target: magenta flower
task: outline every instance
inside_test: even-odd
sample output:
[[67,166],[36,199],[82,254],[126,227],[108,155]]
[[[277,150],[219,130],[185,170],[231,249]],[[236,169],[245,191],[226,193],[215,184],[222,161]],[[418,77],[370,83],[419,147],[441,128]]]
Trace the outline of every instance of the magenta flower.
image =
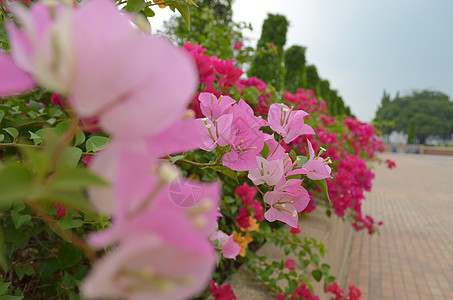
[[256,159],[258,163],[259,167],[257,169],[253,169],[249,171],[248,177],[255,185],[266,184],[269,186],[273,186],[277,184],[281,179],[284,173],[283,166],[283,160],[272,160],[270,161],[261,157],[257,156]]
[[289,143],[298,137],[303,134],[315,134],[314,130],[308,125],[304,124],[304,117],[309,115],[305,111],[299,110],[294,111],[287,106],[281,103],[275,103],[270,106],[268,114],[268,121],[272,129],[283,137],[284,142]]
[[237,103],[235,100],[228,96],[220,96],[217,100],[217,97],[213,94],[204,92],[199,94],[198,98],[200,102],[200,108],[204,116],[208,118],[213,121],[218,119],[222,115],[232,112],[232,105]]
[[330,161],[329,158],[325,159],[319,156],[319,153],[315,158],[314,154],[314,150],[310,141],[307,139],[309,154],[309,160],[301,167],[308,171],[307,175],[309,179],[315,180],[319,180],[327,178],[332,178],[331,174],[331,168],[327,165]]

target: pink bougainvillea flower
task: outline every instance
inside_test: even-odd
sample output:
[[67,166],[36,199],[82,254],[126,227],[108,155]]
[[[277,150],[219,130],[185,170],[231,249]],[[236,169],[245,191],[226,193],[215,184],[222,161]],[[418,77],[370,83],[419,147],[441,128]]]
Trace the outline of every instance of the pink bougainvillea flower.
[[295,202],[295,197],[287,193],[275,191],[268,191],[264,196],[264,201],[271,206],[265,213],[265,217],[269,222],[273,222],[277,220],[281,221],[293,227],[297,227],[298,219],[298,212],[294,204]]
[[158,236],[151,234],[145,234],[140,236],[135,235],[116,249],[112,250],[93,266],[92,270],[85,279],[82,288],[82,293],[87,299],[116,298],[131,300],[183,300],[195,296],[205,288],[215,267],[216,258],[209,243],[197,243],[205,245],[201,251],[196,251],[182,247],[175,246],[167,243]]
[[23,93],[32,89],[35,87],[35,83],[31,76],[27,73],[23,71],[14,64],[11,58],[0,52],[0,97],[14,94]]
[[231,151],[227,153],[223,156],[223,164],[232,169],[238,171],[244,171],[258,168],[258,164],[256,158],[264,146],[264,139],[263,132],[258,129],[261,127],[267,125],[267,122],[260,118],[254,116],[252,108],[241,99],[238,104],[233,107],[233,118],[231,130]]
[[273,186],[277,184],[281,179],[283,175],[283,160],[272,160],[270,161],[261,157],[257,156],[256,159],[258,163],[259,167],[257,169],[253,169],[249,171],[248,177],[255,185],[266,184],[269,186]]
[[71,86],[75,68],[75,59],[72,21],[71,18],[72,7],[56,4],[51,7],[41,3],[36,3],[29,9],[20,5],[11,6],[11,10],[21,25],[20,30],[15,24],[11,22],[6,23],[10,39],[11,47],[15,63],[20,68],[24,71],[33,76],[34,80],[42,86],[61,94],[67,94]]
[[201,138],[198,131],[197,120],[190,117],[178,119],[163,130],[156,134],[145,137],[145,142],[150,152],[157,156],[168,154],[175,154],[187,151],[195,150],[200,148]]
[[[156,181],[155,176],[151,176],[151,169],[157,165],[157,158],[163,155],[198,149],[200,142],[199,134],[194,119],[180,119],[158,134],[141,139],[123,137],[114,139],[101,153],[98,153],[90,164],[90,167],[93,172],[102,177],[111,185],[109,188],[94,188],[90,189],[90,200],[95,207],[102,213],[108,215],[112,215],[115,210],[115,193],[112,187],[122,185],[126,182],[130,182],[130,186],[131,192],[136,196],[131,196],[131,204],[138,199],[143,199],[152,187],[151,183]],[[120,173],[127,174],[124,182],[117,177]],[[129,180],[127,176],[131,176]]]
[[327,178],[332,178],[331,174],[331,169],[328,165],[329,161],[329,158],[325,159],[319,156],[319,154],[315,157],[313,148],[311,142],[307,139],[309,154],[309,159],[306,163],[302,165],[302,169],[303,168],[308,171],[307,175],[309,179],[315,180],[319,180]]
[[200,102],[200,108],[204,116],[208,118],[213,121],[218,119],[222,115],[232,112],[232,105],[237,103],[235,100],[228,96],[220,96],[217,100],[217,97],[213,94],[204,92],[199,94],[198,98]]
[[298,137],[303,134],[315,134],[314,130],[308,125],[304,124],[304,117],[309,116],[305,111],[299,110],[294,111],[287,106],[281,103],[275,103],[270,106],[268,114],[268,121],[272,129],[283,137],[284,142],[288,143],[292,141]]
[[[23,7],[13,8],[14,13],[21,25],[21,30],[12,23],[7,23],[14,59],[17,66],[32,76],[42,86],[66,96],[73,110],[83,117],[98,117],[100,124],[107,133],[124,136],[147,136],[158,133],[182,115],[196,87],[197,79],[195,66],[189,55],[163,39],[142,34],[132,27],[128,17],[122,14],[110,0],[93,0],[85,3],[76,9],[64,5],[50,6],[39,3],[34,4],[30,10]],[[178,82],[178,87],[174,88],[174,82]],[[98,16],[102,10],[102,19]]]
[[295,228],[297,227],[298,216],[297,213],[305,209],[311,199],[307,192],[301,185],[303,180],[293,179],[286,181],[283,179],[275,186],[274,191],[268,192],[264,195],[264,201],[271,206],[265,214],[265,217],[268,221],[272,222],[276,220],[282,221]]
[[[73,23],[77,30],[74,31],[75,49],[77,61],[77,71],[74,76],[69,100],[75,111],[84,116],[99,115],[100,123],[106,132],[118,135],[148,136],[159,132],[182,115],[196,87],[197,81],[196,68],[190,56],[164,39],[145,35],[135,30],[131,25],[128,17],[121,14],[113,2],[106,0],[94,0],[85,3],[82,7],[74,12]],[[110,55],[104,55],[107,48]],[[102,10],[102,19],[98,16]],[[128,59],[118,59],[120,56]],[[177,88],[173,85],[177,82]]]
[[269,149],[269,154],[267,158],[269,160],[283,159],[286,153],[285,149],[275,140],[274,135],[272,135],[264,134],[265,143],[266,143]]
[[200,148],[210,152],[218,146],[226,146],[230,143],[232,122],[233,118],[233,114],[226,114],[213,121],[207,118],[199,119],[196,120],[202,141],[199,145]]
[[278,191],[285,192],[294,196],[298,199],[295,201],[295,205],[298,212],[303,210],[308,204],[310,200],[310,196],[309,196],[308,192],[302,185],[303,180],[298,179],[294,179],[286,180],[284,178],[275,186],[274,191]]
[[236,242],[233,239],[233,235],[228,235],[219,229],[218,231],[217,231],[210,235],[210,240],[214,242],[217,241],[218,245],[221,249],[221,252],[224,257],[230,259],[236,259],[237,255],[240,253],[241,249],[240,245]]

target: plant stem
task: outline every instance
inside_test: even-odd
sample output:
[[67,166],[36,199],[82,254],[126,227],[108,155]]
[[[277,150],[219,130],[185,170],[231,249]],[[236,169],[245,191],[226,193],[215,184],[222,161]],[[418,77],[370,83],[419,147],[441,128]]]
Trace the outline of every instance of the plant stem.
[[64,228],[52,217],[43,209],[38,205],[30,201],[26,202],[26,204],[44,223],[48,225],[50,229],[54,231],[58,236],[71,243],[75,246],[82,250],[87,258],[93,263],[97,260],[97,257],[94,250],[86,241],[75,235],[70,231]]

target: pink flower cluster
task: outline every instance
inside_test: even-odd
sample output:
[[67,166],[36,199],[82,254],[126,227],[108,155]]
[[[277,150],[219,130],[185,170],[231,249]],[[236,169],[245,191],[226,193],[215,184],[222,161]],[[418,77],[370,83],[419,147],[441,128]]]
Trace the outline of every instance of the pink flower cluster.
[[[331,159],[336,167],[335,181],[327,181],[329,193],[335,213],[339,216],[344,216],[346,210],[350,209],[354,218],[353,227],[357,230],[365,228],[372,234],[375,230],[375,222],[371,216],[362,216],[361,208],[364,196],[363,192],[371,190],[371,181],[374,176],[367,166],[365,160],[374,158],[377,152],[383,151],[383,145],[376,135],[377,129],[370,125],[359,121],[354,118],[347,117],[342,124],[335,117],[328,115],[323,100],[318,104],[312,92],[299,89],[297,94],[285,93],[284,97],[288,102],[297,103],[299,109],[307,109],[308,112],[313,113],[317,111],[321,113],[319,117],[316,129],[317,133],[316,139],[313,135],[309,137],[314,149],[321,149],[320,144],[326,147],[326,155]],[[305,153],[305,146],[302,139],[295,139],[291,145],[298,148],[301,153]],[[344,130],[340,131],[337,129],[343,126]]]
[[[350,168],[350,164],[346,163],[338,165],[340,161],[353,154],[360,160],[374,158],[376,152],[383,151],[382,142],[376,137],[376,128],[349,117],[342,123],[336,118],[328,114],[325,101],[316,99],[314,92],[310,90],[298,89],[297,93],[284,93],[283,98],[288,103],[294,105],[295,109],[310,112],[312,116],[303,116],[304,121],[309,123],[316,129],[317,137],[309,135],[305,138],[298,136],[290,142],[290,147],[286,143],[291,137],[287,138],[286,141],[281,141],[280,146],[288,153],[293,146],[303,154],[308,154],[305,150],[308,145],[305,141],[311,142],[314,152],[319,153],[321,144],[326,148],[325,156],[331,159],[339,173],[345,174],[361,170],[357,175],[361,173],[372,174],[359,168],[340,170],[342,168]],[[185,48],[190,52],[197,63],[200,76],[201,90],[214,93],[218,99],[222,94],[228,95],[232,90],[227,87],[233,86],[239,94],[253,86],[258,92],[258,100],[253,109],[257,115],[264,117],[269,115],[273,106],[273,113],[278,112],[275,108],[277,104],[273,104],[272,95],[264,82],[257,78],[241,79],[230,77],[227,86],[219,84],[222,75],[215,70],[215,62],[219,61],[217,57],[211,57],[203,53],[205,49],[198,45],[186,44]],[[356,218],[355,228],[367,228],[373,232],[374,220],[368,216],[362,218],[361,213],[361,202],[363,198],[363,191],[368,189],[370,184],[367,176],[364,180],[328,182],[329,188],[338,191],[330,195],[336,211],[342,216],[346,208],[351,209],[353,217]],[[237,221],[243,225],[247,224],[249,214],[245,207],[240,209]],[[197,112],[197,117],[201,118],[205,115],[200,110],[200,102],[196,97],[192,107]],[[270,164],[259,158],[259,164],[263,163],[267,171],[277,170],[275,162]],[[252,178],[260,177],[261,168],[250,171]],[[310,211],[314,209],[314,201],[304,211]],[[278,133],[282,133],[285,128],[271,128]],[[278,173],[265,178],[277,177]],[[347,192],[354,190],[354,194]],[[282,123],[280,127],[286,127]],[[344,126],[341,130],[337,128]]]
[[[217,97],[213,94],[203,92],[199,95],[200,109],[205,118],[196,119],[202,141],[199,147],[207,151],[211,151],[217,148],[224,153],[222,157],[222,164],[236,171],[249,171],[248,178],[256,185],[265,185],[272,189],[264,194],[264,202],[269,205],[269,209],[265,212],[264,217],[271,222],[278,220],[286,223],[293,227],[297,227],[298,215],[307,205],[310,200],[308,193],[302,186],[303,179],[290,179],[286,177],[305,174],[312,180],[318,180],[329,178],[331,170],[328,165],[329,161],[320,157],[319,152],[316,156],[309,142],[309,156],[305,163],[299,163],[299,158],[293,160],[281,143],[289,143],[303,135],[315,135],[314,129],[304,123],[304,119],[308,114],[301,110],[295,110],[281,103],[275,103],[270,106],[267,121],[255,116],[252,108],[241,98],[238,103],[228,96]],[[237,220],[241,227],[247,228],[249,212],[246,206],[252,206],[256,212],[262,206],[251,202],[244,205],[239,211],[239,216]],[[260,128],[268,125],[275,133],[271,135],[263,133]],[[267,153],[261,153],[263,149],[267,149]]]

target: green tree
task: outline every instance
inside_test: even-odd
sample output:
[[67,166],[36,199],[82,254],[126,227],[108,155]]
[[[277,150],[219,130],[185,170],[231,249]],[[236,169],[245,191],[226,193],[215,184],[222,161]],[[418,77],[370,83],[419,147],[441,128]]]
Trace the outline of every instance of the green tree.
[[243,42],[242,30],[251,29],[251,25],[244,22],[238,24],[232,21],[232,17],[233,13],[232,8],[232,0],[196,0],[198,7],[191,7],[191,26],[190,31],[187,27],[184,19],[176,14],[171,17],[169,21],[164,22],[164,28],[163,33],[180,45],[189,42],[197,44],[202,44],[207,50],[207,54],[217,56],[223,59],[234,59],[234,53],[233,47],[236,42]]
[[389,100],[385,93],[381,105],[377,110],[375,119],[381,123],[388,122],[394,122],[394,128],[384,128],[387,134],[394,130],[404,132],[408,134],[411,127],[411,120],[415,120],[416,124],[416,139],[424,144],[428,136],[437,136],[445,139],[450,138],[453,133],[453,103],[446,94],[437,91],[425,90],[421,91],[413,91],[412,93],[401,97],[398,93],[393,100]]
[[286,36],[289,23],[285,16],[269,14],[267,18],[263,23],[261,36],[258,42],[256,53],[252,61],[248,74],[249,77],[255,76],[274,86],[278,90],[282,90],[284,78],[283,57],[283,48],[286,43]]
[[305,54],[306,48],[301,46],[293,45],[285,51],[285,75],[284,86],[285,90],[295,93],[297,89],[303,87],[304,73],[304,69],[306,61]]
[[416,121],[415,119],[411,119],[409,125],[408,131],[407,144],[415,144],[416,138]]

